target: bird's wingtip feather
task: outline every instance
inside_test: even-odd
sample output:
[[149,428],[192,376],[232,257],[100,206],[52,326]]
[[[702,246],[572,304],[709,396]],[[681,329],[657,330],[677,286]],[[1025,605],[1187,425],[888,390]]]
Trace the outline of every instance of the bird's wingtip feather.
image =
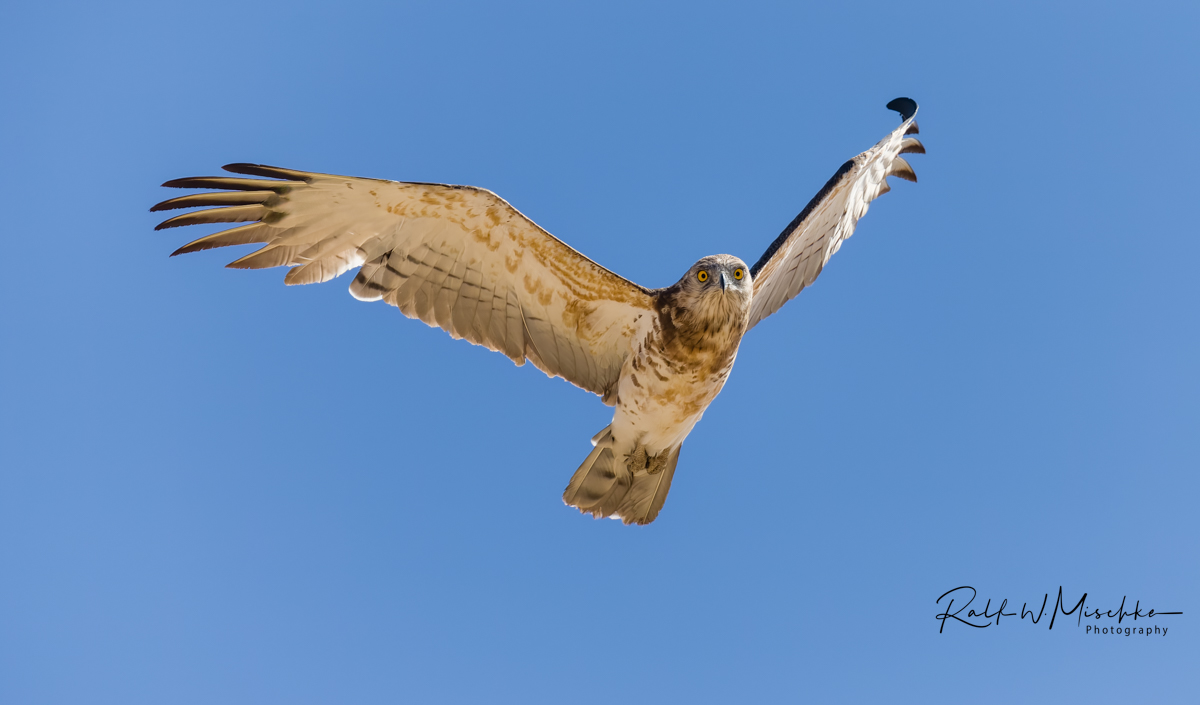
[[243,163],[233,163],[222,166],[222,170],[238,174],[295,181],[307,181],[311,179],[311,175],[304,172],[261,164]]
[[900,113],[903,120],[907,121],[915,115],[918,109],[917,103],[910,98],[904,97],[899,97],[889,102],[886,106],[889,109]]

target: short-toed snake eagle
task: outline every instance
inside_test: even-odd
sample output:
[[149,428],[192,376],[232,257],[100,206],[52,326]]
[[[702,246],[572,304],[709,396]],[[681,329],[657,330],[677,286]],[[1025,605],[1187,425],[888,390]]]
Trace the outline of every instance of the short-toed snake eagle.
[[730,254],[701,258],[673,286],[649,290],[611,272],[555,238],[489,190],[466,186],[400,182],[319,174],[251,164],[230,164],[225,171],[261,178],[199,177],[167,181],[166,187],[213,190],[171,199],[152,207],[153,211],[202,206],[217,206],[170,218],[157,229],[204,223],[248,223],[195,240],[175,251],[174,255],[233,245],[265,245],[227,266],[251,269],[287,266],[286,284],[321,283],[357,267],[350,294],[363,301],[383,300],[413,318],[537,368],[597,394],[615,408],[612,423],[591,439],[594,447],[567,485],[563,500],[586,513],[643,525],[655,519],[665,501],[683,442],[725,384],[744,334],[813,282],[875,198],[889,190],[886,176],[917,180],[901,153],[925,153],[916,137],[916,102],[900,97],[887,105],[902,114],[903,124],[870,149],[846,162],[751,267]]

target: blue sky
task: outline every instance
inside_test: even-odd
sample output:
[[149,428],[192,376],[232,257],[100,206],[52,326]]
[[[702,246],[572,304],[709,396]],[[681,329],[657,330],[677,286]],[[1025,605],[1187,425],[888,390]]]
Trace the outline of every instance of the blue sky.
[[[783,702],[1189,702],[1196,697],[1200,404],[1195,171],[1200,62],[1195,3],[698,5],[466,5],[268,3],[8,5],[0,23],[0,196],[6,213],[0,320],[0,700],[6,703]],[[348,277],[321,286],[283,287],[281,271],[225,271],[228,250],[167,259],[194,232],[153,232],[161,182],[244,160],[342,174],[487,186],[596,261],[646,286],[669,285],[699,257],[726,251],[752,262],[839,166],[898,124],[883,104],[900,94],[916,98],[926,155],[911,158],[921,183],[894,182],[813,286],[746,337],[730,382],[685,444],[670,497],[657,523],[642,529],[586,518],[560,504],[561,490],[611,412],[588,394],[347,294]],[[1052,630],[1011,619],[985,629],[939,627],[937,596],[963,584],[1012,607],[1057,591],[1107,610],[1127,600],[1184,615],[1156,617],[1166,637],[1095,636],[1061,616]]]

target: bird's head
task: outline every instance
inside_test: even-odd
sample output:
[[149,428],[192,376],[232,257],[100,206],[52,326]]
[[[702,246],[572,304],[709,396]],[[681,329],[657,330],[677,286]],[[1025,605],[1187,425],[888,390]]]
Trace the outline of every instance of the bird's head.
[[736,319],[748,310],[752,294],[752,281],[749,267],[737,257],[722,254],[705,257],[692,266],[677,285],[687,306],[694,313],[706,318]]

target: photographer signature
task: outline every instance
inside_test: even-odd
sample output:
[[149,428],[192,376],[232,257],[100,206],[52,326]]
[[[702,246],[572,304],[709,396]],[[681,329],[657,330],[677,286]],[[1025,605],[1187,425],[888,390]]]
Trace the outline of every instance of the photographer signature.
[[[960,586],[946,592],[937,599],[936,603],[940,605],[946,600],[944,611],[935,616],[940,622],[939,633],[943,632],[949,619],[974,628],[984,628],[1000,624],[1001,617],[1019,617],[1021,622],[1028,618],[1032,624],[1037,624],[1044,617],[1048,600],[1048,592],[1044,596],[1042,605],[1036,613],[1028,608],[1028,603],[1023,603],[1020,613],[1004,611],[1009,604],[1006,598],[992,611],[990,598],[986,601],[982,612],[969,608],[977,597],[977,591],[972,586]],[[1152,609],[1143,612],[1140,607],[1140,600],[1136,602],[1132,612],[1125,611],[1127,597],[1123,597],[1118,609],[1105,611],[1099,608],[1089,611],[1086,605],[1088,594],[1084,593],[1072,608],[1067,609],[1063,599],[1063,590],[1060,586],[1049,624],[1049,629],[1053,629],[1057,615],[1069,616],[1077,613],[1077,626],[1081,625],[1084,618],[1099,620],[1103,618],[1116,619],[1119,625],[1125,618],[1148,619],[1164,615],[1181,615],[1183,612],[1165,612]]]

